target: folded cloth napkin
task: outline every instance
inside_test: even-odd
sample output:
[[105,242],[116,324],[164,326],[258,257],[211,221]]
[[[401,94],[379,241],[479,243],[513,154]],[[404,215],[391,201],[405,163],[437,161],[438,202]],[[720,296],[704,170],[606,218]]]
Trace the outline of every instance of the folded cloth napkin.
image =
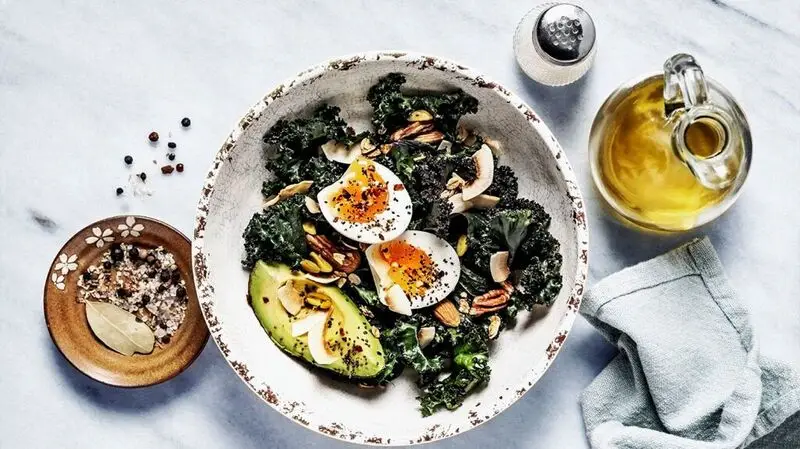
[[694,241],[673,251],[610,276],[593,287],[584,300],[581,312],[620,352],[582,394],[581,401],[587,433],[591,446],[596,449],[665,449],[800,448],[800,380],[789,367],[760,356],[747,311],[729,286],[718,258],[708,239]]

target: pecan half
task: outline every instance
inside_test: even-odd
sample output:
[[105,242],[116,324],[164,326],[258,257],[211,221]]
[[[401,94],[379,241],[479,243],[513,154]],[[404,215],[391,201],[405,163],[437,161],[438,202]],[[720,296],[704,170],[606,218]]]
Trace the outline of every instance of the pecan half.
[[435,306],[433,310],[434,316],[444,325],[450,327],[458,327],[461,322],[461,316],[458,310],[452,301],[446,299]]
[[352,273],[357,269],[361,261],[361,256],[358,251],[342,246],[338,246],[327,237],[323,235],[316,235],[306,234],[306,240],[312,251],[318,254],[336,270],[346,273]]
[[444,138],[444,134],[439,131],[434,131],[419,135],[413,139],[419,142],[433,144],[442,141]]
[[499,311],[506,307],[510,297],[510,293],[504,288],[500,288],[488,292],[473,299],[471,308],[470,309],[470,315],[479,316],[489,313]]
[[390,140],[395,141],[402,140],[407,138],[411,138],[434,130],[434,126],[431,122],[414,122],[403,128],[398,130],[391,134]]

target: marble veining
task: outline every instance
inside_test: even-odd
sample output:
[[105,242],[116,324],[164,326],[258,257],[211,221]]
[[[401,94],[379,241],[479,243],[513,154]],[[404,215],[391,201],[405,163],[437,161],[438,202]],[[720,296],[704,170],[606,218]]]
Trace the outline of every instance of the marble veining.
[[[797,27],[800,4],[791,0],[674,0],[580,1],[597,22],[599,53],[594,67],[584,79],[566,88],[546,88],[529,81],[515,66],[511,44],[515,24],[535,3],[511,0],[490,7],[486,1],[390,1],[158,2],[55,2],[44,0],[0,0],[0,226],[0,335],[5,343],[0,354],[0,394],[6,412],[0,420],[0,447],[101,448],[112,442],[120,448],[312,447],[337,448],[348,446],[302,429],[264,405],[227,366],[216,347],[210,344],[189,371],[163,385],[141,390],[117,390],[86,379],[65,362],[49,340],[42,315],[41,294],[48,267],[61,244],[85,224],[106,216],[128,213],[151,215],[190,233],[203,179],[213,156],[238,118],[256,101],[289,76],[331,57],[376,49],[408,49],[454,59],[494,78],[529,103],[559,139],[575,170],[587,203],[590,233],[590,283],[625,266],[649,258],[701,233],[711,236],[734,286],[750,307],[763,352],[800,367],[798,300],[800,285],[800,207],[796,198],[800,188],[800,87],[800,32]],[[604,215],[590,181],[586,148],[591,120],[606,96],[620,83],[646,72],[658,71],[665,57],[680,51],[694,54],[709,75],[724,84],[741,103],[753,128],[754,160],[750,177],[737,204],[723,217],[698,232],[674,236],[645,235],[620,227]],[[615,352],[582,318],[578,320],[554,365],[522,400],[488,424],[432,447],[587,448],[577,397]],[[132,170],[147,172],[152,196],[114,195],[118,185],[130,190],[128,178]],[[185,173],[161,177],[169,132],[178,145],[176,158],[187,166]],[[154,148],[145,140],[150,130],[158,130],[163,140]],[[187,131],[178,124],[183,116],[191,116],[193,124]],[[127,153],[136,159],[131,170],[121,160]]]

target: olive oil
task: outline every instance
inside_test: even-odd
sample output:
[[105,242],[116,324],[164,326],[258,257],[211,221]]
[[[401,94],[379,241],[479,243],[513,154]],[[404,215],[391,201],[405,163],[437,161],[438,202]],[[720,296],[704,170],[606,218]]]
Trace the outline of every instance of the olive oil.
[[[637,85],[604,117],[598,117],[602,127],[597,139],[593,174],[613,207],[634,222],[665,230],[683,230],[695,226],[698,216],[706,209],[718,203],[726,197],[728,189],[713,189],[704,186],[681,159],[676,155],[671,141],[674,126],[666,116],[663,96],[664,80],[655,76]],[[726,139],[724,130],[713,120],[700,120],[692,123],[683,134],[686,145],[695,156],[710,159],[719,152]]]

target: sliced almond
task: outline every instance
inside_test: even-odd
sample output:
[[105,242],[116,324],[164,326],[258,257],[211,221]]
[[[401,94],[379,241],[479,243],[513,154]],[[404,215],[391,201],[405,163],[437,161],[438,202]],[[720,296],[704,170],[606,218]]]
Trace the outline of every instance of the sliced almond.
[[509,251],[501,251],[495,253],[490,256],[490,272],[493,280],[498,283],[506,281],[510,275],[510,269],[508,264],[509,258]]
[[278,288],[277,293],[278,298],[283,307],[290,315],[294,316],[298,314],[302,308],[303,304],[303,299],[299,293],[295,288],[293,281],[288,281]]
[[417,333],[417,337],[420,348],[424,348],[428,346],[433,340],[436,333],[436,329],[432,326],[427,327],[421,327]]
[[493,315],[489,317],[488,334],[489,339],[494,339],[498,336],[500,328],[502,321],[498,315]]
[[377,149],[377,147],[369,138],[365,137],[359,144],[361,151],[362,154],[366,155],[370,153],[371,153]]
[[386,290],[384,299],[389,310],[399,314],[409,316],[412,314],[410,301],[406,294],[403,290],[401,286],[397,284],[394,284]]
[[304,194],[308,192],[314,181],[306,180],[296,184],[289,185],[280,190],[277,195],[264,202],[262,207],[267,208],[293,196],[297,194]]
[[473,154],[473,159],[477,169],[477,178],[473,181],[463,187],[462,194],[465,201],[472,199],[484,192],[493,183],[494,163],[493,154],[490,148],[484,144],[480,149]]
[[355,161],[361,153],[361,149],[359,144],[349,146],[334,140],[331,140],[320,146],[327,159],[333,161],[346,164],[349,164]]
[[305,200],[305,205],[308,211],[313,214],[317,214],[321,213],[321,210],[318,203],[312,198],[307,196],[303,199]]

